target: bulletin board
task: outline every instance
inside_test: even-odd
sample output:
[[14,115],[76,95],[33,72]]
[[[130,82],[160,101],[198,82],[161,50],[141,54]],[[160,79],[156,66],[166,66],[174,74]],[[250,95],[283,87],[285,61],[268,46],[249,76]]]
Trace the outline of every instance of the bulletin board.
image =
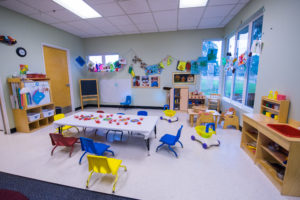
[[117,103],[124,102],[126,97],[126,96],[130,96],[132,95],[131,90],[131,80],[129,79],[103,79],[101,80],[100,81],[100,98],[102,103]]
[[131,83],[132,81],[132,87],[135,88],[160,88],[160,76],[137,76],[133,77]]
[[24,87],[25,87],[31,92],[29,92],[32,99],[33,99],[34,95],[35,95],[38,93],[42,93],[43,95],[43,97],[38,104],[34,101],[32,101],[32,104],[28,104],[28,107],[30,107],[47,104],[51,103],[50,90],[49,82],[47,81],[37,81],[33,82],[24,82]]

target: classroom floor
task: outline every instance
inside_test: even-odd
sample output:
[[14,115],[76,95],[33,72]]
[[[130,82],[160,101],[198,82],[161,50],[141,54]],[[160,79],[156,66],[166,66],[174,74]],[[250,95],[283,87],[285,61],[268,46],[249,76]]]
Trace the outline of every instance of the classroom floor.
[[[179,121],[171,124],[165,121],[159,120],[157,126],[157,138],[152,137],[150,145],[150,156],[147,156],[146,144],[141,137],[129,136],[125,133],[124,141],[107,142],[103,133],[99,132],[96,137],[93,130],[88,130],[87,135],[97,141],[112,145],[111,149],[116,153],[115,157],[123,160],[123,164],[127,166],[128,171],[124,172],[121,167],[119,174],[119,180],[116,186],[116,195],[148,200],[167,199],[177,200],[186,199],[252,199],[300,199],[300,198],[281,196],[275,187],[240,147],[241,132],[234,129],[217,129],[217,134],[221,143],[221,147],[214,147],[208,150],[204,150],[199,143],[190,140],[191,135],[195,133],[194,129],[189,126],[187,113],[178,113]],[[9,135],[0,134],[0,171],[79,188],[85,188],[86,180],[89,174],[87,159],[84,158],[81,165],[77,164],[82,153],[79,144],[75,147],[71,158],[69,158],[68,149],[60,147],[56,149],[52,158],[50,154],[52,148],[49,135],[54,129],[52,125],[36,132],[28,134],[20,133]],[[175,157],[167,148],[162,148],[156,154],[155,149],[160,144],[159,139],[165,133],[175,134],[182,123],[183,127],[181,139],[184,146],[183,150],[178,144],[176,150],[180,158]],[[113,177],[93,173],[89,189],[106,193],[111,193]],[[137,109],[130,109],[126,110],[114,108],[100,108],[106,112],[111,113],[124,112],[128,114],[136,114]],[[162,110],[147,110],[150,115],[162,115]],[[95,111],[95,109],[86,109],[86,111]]]

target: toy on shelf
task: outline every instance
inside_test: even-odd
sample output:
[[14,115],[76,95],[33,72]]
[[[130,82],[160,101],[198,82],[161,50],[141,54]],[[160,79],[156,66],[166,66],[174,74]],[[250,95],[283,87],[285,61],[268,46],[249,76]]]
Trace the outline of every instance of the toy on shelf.
[[4,43],[8,45],[13,45],[17,43],[16,39],[11,38],[13,37],[2,35],[0,35],[0,42]]
[[164,111],[163,111],[165,115],[166,116],[161,116],[160,119],[162,120],[166,120],[170,123],[178,121],[178,117],[176,115],[175,117],[176,111],[172,110],[166,110]]
[[[198,134],[200,137],[200,139],[198,139],[194,136],[192,134],[191,139],[194,141],[196,141],[202,144],[202,147],[205,149],[207,149],[213,146],[218,146],[220,145],[220,141],[218,139],[216,135],[215,126],[215,124],[213,123],[209,123],[205,125],[207,126],[196,126],[195,129]],[[212,126],[212,128],[209,127]]]
[[228,125],[229,126],[235,126],[238,131],[239,129],[239,118],[236,114],[236,110],[235,109],[231,107],[231,108],[228,109],[228,110],[221,114],[221,116],[220,116],[218,124],[219,124],[223,121],[224,121],[223,128],[224,129],[226,129]]

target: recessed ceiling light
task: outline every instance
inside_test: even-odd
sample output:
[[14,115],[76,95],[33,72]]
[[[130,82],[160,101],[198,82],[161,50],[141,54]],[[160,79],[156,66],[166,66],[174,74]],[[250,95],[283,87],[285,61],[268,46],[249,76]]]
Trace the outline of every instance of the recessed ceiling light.
[[207,1],[209,0],[180,0],[180,3],[179,8],[183,8],[196,7],[203,7],[207,5]]
[[52,0],[55,2],[72,12],[80,17],[84,19],[90,18],[94,18],[101,17],[101,15],[86,3],[82,0]]

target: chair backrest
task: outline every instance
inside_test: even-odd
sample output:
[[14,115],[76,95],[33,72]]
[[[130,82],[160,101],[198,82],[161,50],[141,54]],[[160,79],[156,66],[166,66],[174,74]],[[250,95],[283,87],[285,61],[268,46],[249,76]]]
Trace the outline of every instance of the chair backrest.
[[183,125],[181,125],[181,126],[178,130],[175,141],[177,142],[179,139],[181,135],[181,130],[182,132]]
[[213,123],[207,123],[206,125],[206,129],[205,130],[207,134],[209,131],[210,126],[212,126],[213,131],[215,131],[215,124]]
[[169,110],[170,109],[168,104],[165,104],[163,108],[165,110]]
[[111,169],[109,165],[107,157],[102,156],[88,155],[87,156],[87,157],[89,165],[89,171],[94,170],[94,172],[98,173],[107,174],[112,173]]
[[148,115],[147,111],[139,111],[138,110],[137,115],[142,116],[148,116]]
[[91,153],[95,153],[97,152],[95,147],[94,144],[93,140],[89,138],[80,137],[81,147],[82,151],[85,151]]
[[131,96],[126,96],[126,104],[131,104]]
[[65,117],[64,113],[62,113],[54,115],[54,121],[60,120],[61,119]]
[[53,145],[63,146],[67,146],[65,140],[64,141],[65,137],[64,136],[60,134],[51,133],[49,134],[50,136],[52,145],[55,146]]
[[212,113],[208,112],[203,112],[205,113],[202,113],[199,115],[200,119],[200,123],[212,123],[214,122],[214,118]]

